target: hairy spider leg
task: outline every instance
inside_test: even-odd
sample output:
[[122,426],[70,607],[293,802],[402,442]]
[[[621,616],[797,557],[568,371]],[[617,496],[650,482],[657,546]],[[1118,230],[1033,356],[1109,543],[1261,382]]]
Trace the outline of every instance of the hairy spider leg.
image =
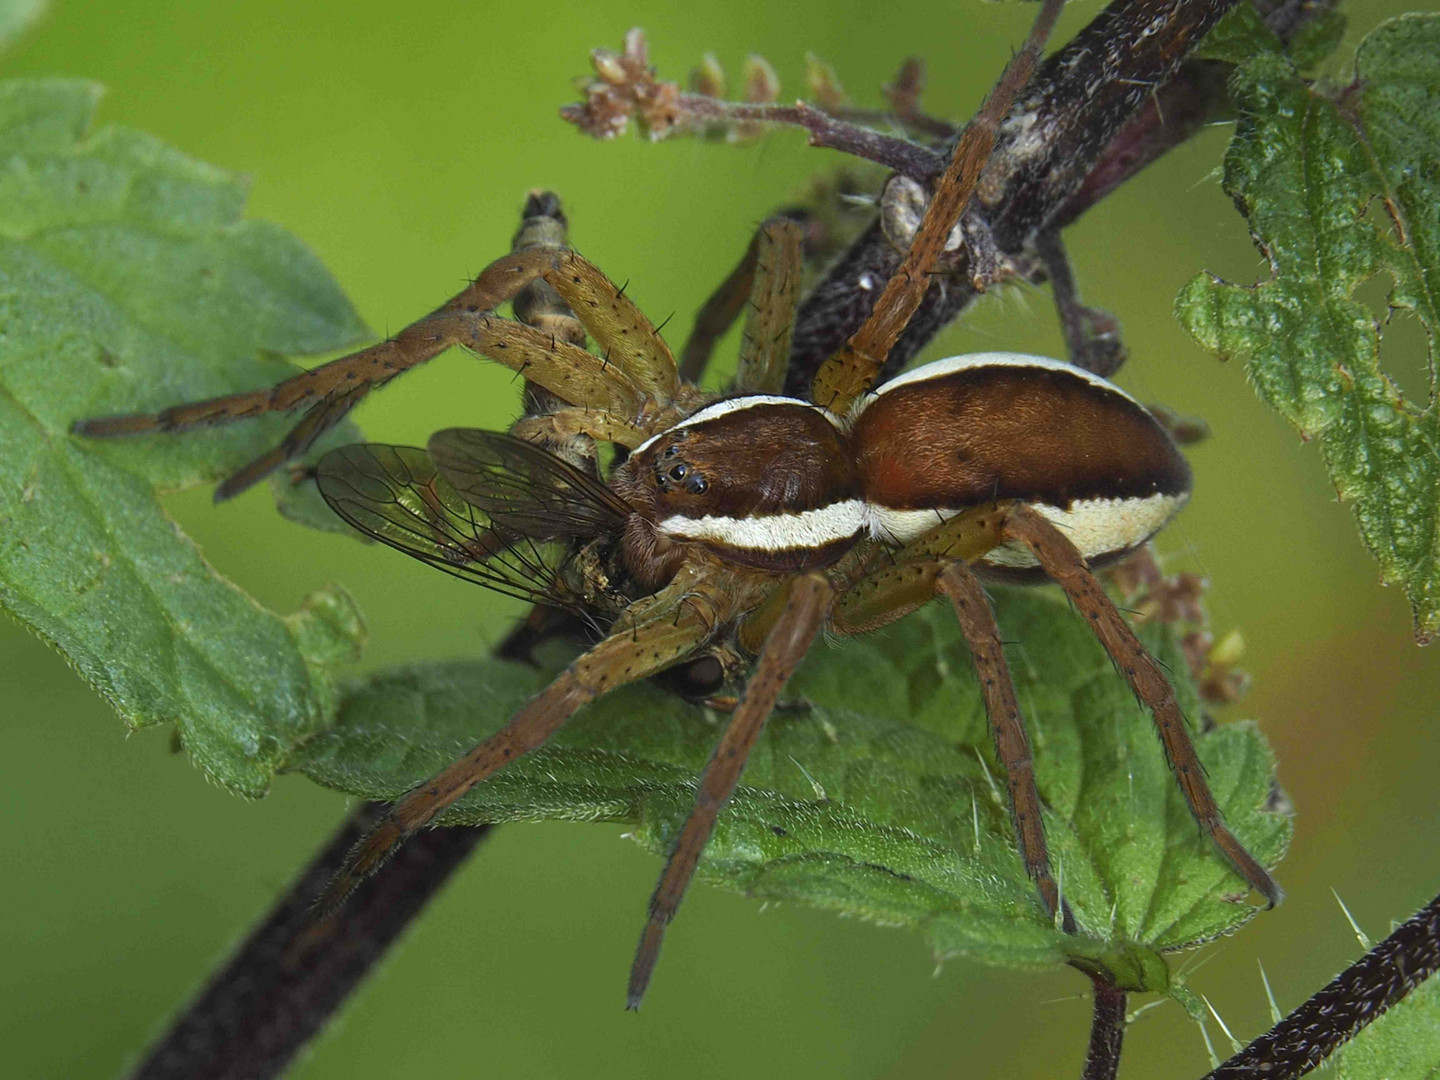
[[1229,830],[1209,786],[1169,680],[1111,602],[1075,547],[1056,526],[1031,507],[1018,504],[1008,513],[1004,528],[1007,537],[1025,543],[1048,576],[1062,587],[1118,667],[1138,699],[1151,713],[1171,768],[1194,819],[1237,873],[1273,907],[1283,899],[1283,890]]
[[811,573],[792,579],[785,602],[767,638],[754,672],[722,738],[699,780],[695,804],[679,833],[650,902],[649,915],[634,958],[628,986],[627,1010],[639,1007],[656,964],[666,928],[675,915],[714,828],[718,814],[731,797],[749,755],[775,705],[776,698],[824,625],[836,592],[822,574]]
[[[733,389],[743,393],[781,393],[803,264],[803,228],[792,218],[781,212],[763,222],[753,235],[741,260],[696,313],[693,329],[681,353],[681,378],[696,384],[703,374],[715,345],[748,305],[749,309],[741,359]],[[778,376],[772,370],[777,363],[780,369]]]
[[1031,748],[1004,652],[1003,641],[988,599],[978,578],[964,562],[953,562],[937,577],[936,590],[951,602],[972,657],[980,685],[993,744],[1006,773],[1011,816],[1028,876],[1035,882],[1045,908],[1052,917],[1060,910],[1063,929],[1073,933],[1076,925],[1068,906],[1064,904],[1052,874]]
[[398,801],[375,829],[357,845],[318,903],[319,910],[329,913],[339,907],[358,884],[380,867],[401,842],[476,785],[516,759],[544,744],[580,707],[619,686],[648,677],[693,653],[731,613],[732,599],[744,591],[716,586],[684,571],[660,593],[631,605],[605,638],[575,661],[515,714],[504,727]]
[[[308,412],[280,445],[240,469],[216,489],[217,502],[240,493],[287,460],[302,454],[369,392],[457,344],[506,365],[568,403],[601,415],[596,436],[636,446],[647,434],[634,423],[648,405],[669,406],[680,384],[673,356],[646,317],[599,270],[578,254],[542,246],[512,253],[491,264],[460,294],[391,338],[264,389],[175,406],[156,413],[103,417],[77,421],[71,428],[76,435],[99,437],[180,431],[203,425],[227,423],[271,412],[286,412],[308,406]],[[539,278],[552,285],[606,352],[600,357],[550,332],[487,314]]]
[[[308,405],[311,410],[286,440],[300,452],[344,414],[333,407],[336,400],[348,399],[351,406],[368,391],[457,343],[461,325],[458,316],[494,309],[556,263],[554,254],[540,250],[511,254],[490,265],[469,286],[433,312],[405,328],[394,337],[292,377],[272,387],[173,406],[156,413],[111,416],[80,420],[71,426],[74,434],[95,437],[181,431],[203,425],[227,423],[272,412],[287,412]],[[246,478],[245,487],[260,479],[260,462],[273,456],[268,454],[234,475],[216,494],[219,500],[243,491],[236,478]]]
[[1075,930],[1073,916],[1061,898],[1051,870],[1030,745],[1003,649],[1003,641],[982,586],[968,565],[1005,541],[1004,524],[1017,503],[1006,502],[967,510],[934,527],[847,589],[837,606],[831,629],[844,635],[872,630],[896,620],[938,595],[950,599],[975,664],[996,756],[1006,773],[1010,810],[1022,861],[1051,917],[1060,911],[1064,930]]
[[1065,0],[1045,0],[1025,44],[1010,61],[983,107],[966,127],[935,190],[904,261],[886,285],[869,318],[843,346],[821,366],[814,379],[811,400],[837,415],[845,415],[855,400],[872,386],[895,344],[922,301],[929,286],[929,276],[945,248],[952,231],[969,202],[993,147],[998,127],[1019,92],[1029,80]]
[[756,267],[732,390],[742,394],[783,393],[803,269],[803,230],[796,222],[784,218],[767,222],[756,235]]

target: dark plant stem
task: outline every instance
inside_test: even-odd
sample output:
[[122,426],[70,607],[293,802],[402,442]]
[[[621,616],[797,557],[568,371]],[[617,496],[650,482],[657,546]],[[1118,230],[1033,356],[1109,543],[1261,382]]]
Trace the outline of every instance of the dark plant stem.
[[1091,975],[1094,989],[1092,1027],[1082,1080],[1114,1080],[1118,1069],[1126,1021],[1126,993],[1101,977]]
[[437,828],[417,835],[388,862],[346,907],[325,921],[315,921],[313,904],[355,843],[370,831],[387,807],[368,803],[351,814],[273,908],[131,1073],[132,1080],[266,1080],[281,1074],[300,1049],[317,1033],[492,827]]
[[1203,1080],[1238,1080],[1260,1076],[1270,1080],[1291,1080],[1309,1073],[1349,1039],[1440,969],[1440,896],[1436,897],[1396,930],[1261,1037],[1206,1076]]
[[803,128],[808,134],[810,146],[837,150],[871,161],[916,179],[929,179],[943,172],[947,159],[945,155],[903,138],[884,134],[803,102],[794,105],[730,102],[699,94],[681,93],[678,106],[697,122],[709,121],[727,126],[750,124],[786,124]]

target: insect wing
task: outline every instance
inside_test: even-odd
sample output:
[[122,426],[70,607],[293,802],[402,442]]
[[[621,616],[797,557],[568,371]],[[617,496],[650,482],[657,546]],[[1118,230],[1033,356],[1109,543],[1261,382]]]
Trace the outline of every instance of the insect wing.
[[486,514],[494,526],[540,541],[568,538],[588,538],[619,530],[631,511],[629,506],[600,482],[537,445],[510,435],[476,429],[452,428],[435,433],[429,441],[428,452],[436,467],[462,500]]
[[532,538],[498,525],[457,494],[423,449],[379,444],[358,444],[335,449],[323,457],[315,470],[319,491],[333,510],[360,532],[446,572],[510,596],[573,611],[583,607],[580,597],[565,583],[563,571],[571,554],[561,545],[541,545]]

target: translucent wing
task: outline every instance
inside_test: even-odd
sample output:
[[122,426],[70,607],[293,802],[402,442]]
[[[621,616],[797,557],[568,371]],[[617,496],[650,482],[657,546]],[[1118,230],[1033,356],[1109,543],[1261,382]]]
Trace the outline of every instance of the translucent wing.
[[429,456],[461,499],[485,513],[493,525],[538,540],[595,536],[619,530],[631,511],[628,505],[597,479],[591,477],[533,443],[506,434],[466,428],[453,428],[434,433],[428,443]]
[[510,596],[582,613],[584,602],[563,573],[574,552],[571,545],[545,542],[495,522],[482,510],[459,496],[423,449],[379,444],[360,444],[340,448],[325,455],[315,470],[319,491],[334,511],[360,532],[453,575]]

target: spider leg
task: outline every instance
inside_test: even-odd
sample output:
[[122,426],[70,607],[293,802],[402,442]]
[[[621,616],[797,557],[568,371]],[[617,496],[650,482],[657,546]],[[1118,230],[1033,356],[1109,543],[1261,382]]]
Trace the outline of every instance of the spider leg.
[[1061,909],[1065,931],[1075,932],[1073,916],[1062,900],[1051,872],[1040,799],[1033,766],[1033,757],[1003,648],[1002,637],[980,581],[963,561],[951,562],[936,580],[936,591],[950,599],[973,658],[980,685],[996,753],[1006,772],[1012,819],[1028,876],[1035,882],[1046,909],[1052,917]]
[[76,421],[71,433],[92,438],[188,430],[197,426],[228,423],[273,412],[289,412],[306,406],[308,412],[278,447],[253,460],[226,480],[216,491],[217,502],[236,495],[294,456],[301,454],[373,389],[462,341],[477,315],[506,301],[556,263],[555,254],[541,249],[510,254],[490,265],[466,288],[441,307],[384,341],[295,376],[274,386],[171,407],[156,413],[109,416]]
[[[286,435],[278,445],[256,457],[226,478],[216,489],[214,496],[216,502],[224,501],[246,490],[286,462],[303,456],[321,435],[334,426],[364,398],[370,387],[363,385],[346,392],[324,397],[307,411],[300,421]],[[96,432],[81,432],[77,425],[76,432],[82,434],[96,434]]]
[[1035,248],[1050,280],[1052,294],[1065,338],[1069,362],[1109,379],[1123,365],[1128,355],[1121,339],[1119,322],[1112,314],[1082,303],[1065,247],[1058,229],[1039,232],[1035,238]]
[[790,586],[786,603],[766,640],[755,671],[731,720],[699,782],[695,805],[680,832],[650,902],[649,916],[636,953],[628,985],[627,1009],[638,1009],[649,983],[668,923],[673,919],[715,825],[716,818],[732,794],[747,759],[786,682],[824,624],[834,598],[834,590],[822,575],[810,574],[796,578]]
[[1025,543],[1049,577],[1062,587],[1119,668],[1139,700],[1150,710],[1176,780],[1197,823],[1240,876],[1267,899],[1272,907],[1283,899],[1283,890],[1226,826],[1209,786],[1172,688],[1163,671],[1112,604],[1080,554],[1062,532],[1034,509],[1020,504],[1011,511],[1004,527],[1008,537]]
[[903,263],[889,280],[866,323],[816,372],[811,400],[838,415],[845,415],[853,401],[873,384],[895,344],[922,301],[929,286],[929,278],[977,184],[991,152],[999,125],[1022,87],[1028,82],[1065,0],[1044,0],[1027,40],[1006,67],[989,98],[956,143],[951,159],[937,186]]
[[[547,411],[527,414],[513,424],[510,430],[515,436],[540,445],[573,464],[579,464],[565,448],[579,435],[593,440],[607,441],[630,447],[638,445],[647,435],[647,429],[638,426],[621,415],[604,410],[562,404]],[[593,461],[593,450],[588,459]],[[594,469],[587,469],[593,476]]]
[[683,573],[661,593],[632,605],[602,641],[576,660],[523,707],[504,727],[398,801],[369,835],[358,844],[316,905],[321,912],[334,911],[365,878],[383,864],[397,845],[478,784],[514,760],[544,744],[583,705],[621,685],[648,677],[694,652],[734,610],[728,592]]
[[[756,371],[746,374],[747,363],[743,356],[734,389],[751,393],[780,393],[783,380],[771,383],[768,364],[788,362],[788,347],[802,262],[800,225],[782,212],[764,221],[753,235],[741,260],[696,313],[694,328],[681,353],[681,378],[697,384],[705,371],[715,344],[750,302],[752,316],[747,320],[746,343],[752,341],[751,323],[765,322],[764,328],[756,327],[758,339],[767,342],[783,332],[785,352],[778,361],[769,359]],[[757,366],[753,358],[748,366]]]
[[924,113],[920,108],[919,101],[925,86],[925,64],[923,59],[912,55],[904,60],[893,82],[883,87],[883,92],[890,104],[895,118],[900,124],[912,131],[933,138],[948,140],[957,138],[958,132],[954,126],[947,122]]
[[1011,813],[1023,862],[1050,916],[1060,910],[1065,931],[1073,932],[1076,925],[1051,873],[1031,750],[1004,653],[1002,639],[981,584],[967,565],[1003,542],[1005,522],[1016,504],[1008,502],[971,509],[953,516],[899,550],[890,561],[851,584],[836,603],[830,626],[841,635],[863,632],[888,624],[940,594],[951,600],[974,661],[997,755],[1007,774]]
[[[679,375],[673,355],[662,337],[636,304],[624,295],[624,287],[616,287],[598,267],[573,251],[563,253],[558,265],[544,273],[545,280],[559,293],[600,347],[606,364],[618,366],[643,395],[665,406],[673,401],[679,389]],[[574,404],[582,404],[573,398],[567,398]]]
[[756,261],[754,279],[733,389],[738,392],[780,394],[783,390],[804,259],[802,226],[791,220],[782,218],[765,223],[755,237]]
[[[269,387],[175,406],[156,413],[109,416],[76,421],[71,432],[91,438],[182,431],[198,426],[228,423],[273,412],[308,411],[280,445],[247,464],[216,489],[217,501],[233,497],[308,448],[372,390],[458,344],[505,364],[566,402],[633,419],[650,400],[668,406],[680,386],[674,359],[654,328],[633,303],[587,260],[552,243],[531,243],[492,263],[468,286],[445,304],[387,339]],[[539,279],[550,284],[607,352],[598,358],[574,342],[572,323],[532,326],[487,315]],[[636,427],[619,440],[633,447],[644,438]],[[516,242],[529,239],[524,229]]]
[[274,386],[175,406],[152,414],[134,414],[79,420],[71,428],[76,435],[108,436],[181,431],[201,425],[227,423],[271,412],[285,412],[361,390],[368,390],[429,359],[458,341],[460,313],[477,313],[495,308],[552,266],[556,256],[544,250],[511,254],[491,264],[465,289],[435,311],[405,328],[397,336],[292,377]]
[[848,636],[882,628],[934,599],[939,577],[953,561],[973,562],[1003,542],[1003,525],[1011,503],[1006,501],[959,512],[897,551],[883,553],[878,566],[869,567],[846,587],[833,608],[829,629],[838,634]]

